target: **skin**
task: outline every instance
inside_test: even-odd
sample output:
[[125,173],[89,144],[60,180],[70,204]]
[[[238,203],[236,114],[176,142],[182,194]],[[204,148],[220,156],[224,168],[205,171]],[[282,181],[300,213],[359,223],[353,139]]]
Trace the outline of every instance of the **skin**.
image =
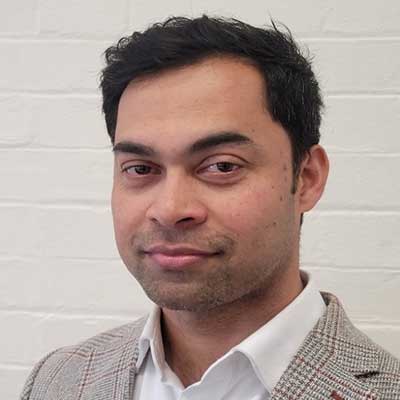
[[[291,192],[293,177],[291,165],[292,159],[289,137],[279,122],[273,121],[265,105],[263,78],[255,68],[242,60],[225,57],[213,57],[183,68],[171,70],[129,84],[119,102],[115,144],[132,140],[154,148],[159,154],[151,157],[116,151],[112,197],[112,208],[116,241],[122,260],[150,297],[162,310],[162,331],[166,361],[185,387],[199,380],[211,364],[285,308],[303,289],[299,271],[300,214],[312,209],[322,195],[328,175],[329,165],[326,153],[320,145],[314,145],[301,164],[296,193]],[[151,245],[160,244],[183,244],[218,253],[180,271],[162,269],[141,251]],[[239,132],[255,142],[255,147],[223,144],[189,156],[183,151],[197,140],[219,131]],[[147,165],[137,169],[133,165]]]

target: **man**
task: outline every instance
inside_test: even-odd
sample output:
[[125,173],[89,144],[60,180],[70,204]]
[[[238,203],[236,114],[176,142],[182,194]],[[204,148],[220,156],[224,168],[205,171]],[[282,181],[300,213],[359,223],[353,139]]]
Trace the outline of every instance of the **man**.
[[318,85],[309,62],[302,56],[290,34],[281,32],[274,25],[269,29],[255,28],[236,20],[203,17],[197,19],[173,18],[122,40],[106,51],[107,64],[102,74],[103,109],[115,156],[112,207],[116,240],[122,260],[156,306],[148,317],[98,335],[77,345],[56,350],[39,362],[28,379],[21,399],[97,399],[189,399],[400,399],[400,363],[354,327],[348,319],[338,299],[332,294],[317,291],[311,276],[299,268],[299,242],[303,214],[313,208],[321,196],[327,180],[329,164],[325,151],[319,144],[320,113],[322,102]]

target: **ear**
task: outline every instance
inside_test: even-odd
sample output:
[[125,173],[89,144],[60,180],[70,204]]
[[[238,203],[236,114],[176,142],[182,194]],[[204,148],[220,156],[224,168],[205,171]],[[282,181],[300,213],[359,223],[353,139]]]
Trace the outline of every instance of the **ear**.
[[301,213],[311,210],[319,200],[324,190],[326,184],[329,171],[329,161],[325,150],[319,145],[315,145],[310,148],[309,152],[301,164],[301,167],[298,179],[297,188],[298,204],[300,213]]

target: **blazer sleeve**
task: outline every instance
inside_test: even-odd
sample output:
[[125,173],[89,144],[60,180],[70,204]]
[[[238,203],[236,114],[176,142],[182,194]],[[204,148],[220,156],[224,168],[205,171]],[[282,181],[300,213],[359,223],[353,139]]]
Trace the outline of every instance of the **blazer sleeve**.
[[34,400],[32,399],[31,398],[31,393],[34,386],[36,377],[42,367],[46,362],[54,353],[58,351],[59,350],[55,350],[49,353],[38,362],[30,373],[26,381],[21,394],[20,399],[21,400]]

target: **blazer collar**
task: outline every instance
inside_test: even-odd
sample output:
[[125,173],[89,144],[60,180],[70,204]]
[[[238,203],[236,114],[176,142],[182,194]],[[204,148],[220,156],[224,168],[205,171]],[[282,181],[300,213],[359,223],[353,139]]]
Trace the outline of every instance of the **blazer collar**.
[[378,394],[361,379],[379,372],[379,360],[377,350],[367,336],[355,328],[348,318],[338,299],[333,295],[325,292],[321,292],[327,307],[326,311],[306,338],[298,352],[272,392],[272,400],[302,399],[307,400],[323,399],[346,400],[373,400],[378,399]]

